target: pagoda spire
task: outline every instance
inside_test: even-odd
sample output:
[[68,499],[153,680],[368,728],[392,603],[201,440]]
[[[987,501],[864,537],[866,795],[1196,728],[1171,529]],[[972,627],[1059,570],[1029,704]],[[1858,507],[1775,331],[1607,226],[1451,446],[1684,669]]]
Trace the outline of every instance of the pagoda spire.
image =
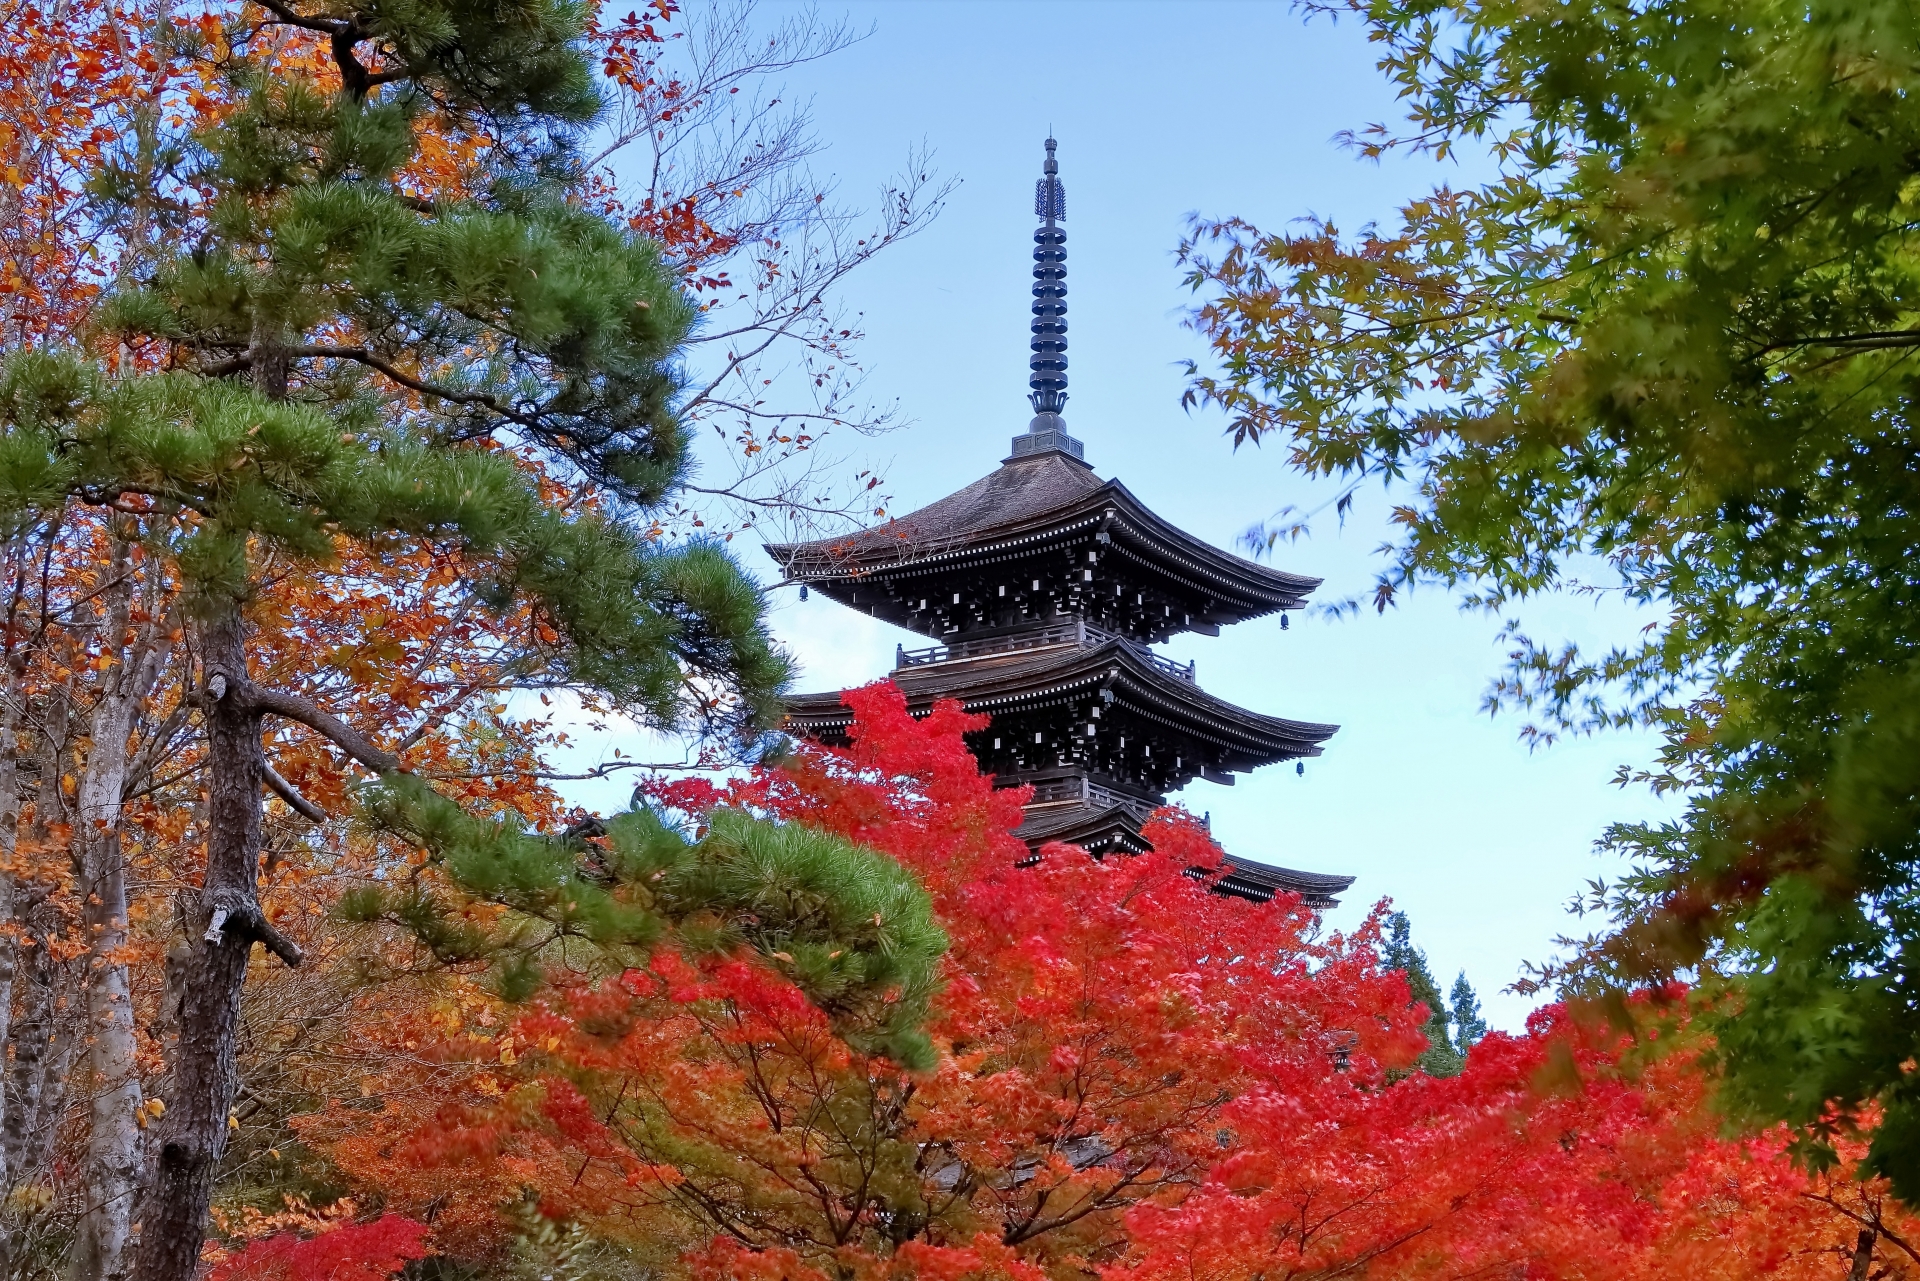
[[1034,213],[1042,221],[1035,233],[1029,401],[1036,412],[1025,435],[1013,439],[1013,457],[1057,451],[1083,461],[1083,445],[1067,433],[1062,411],[1067,400],[1066,233],[1060,225],[1066,215],[1064,186],[1058,176],[1055,139],[1047,137],[1043,175],[1036,183]]

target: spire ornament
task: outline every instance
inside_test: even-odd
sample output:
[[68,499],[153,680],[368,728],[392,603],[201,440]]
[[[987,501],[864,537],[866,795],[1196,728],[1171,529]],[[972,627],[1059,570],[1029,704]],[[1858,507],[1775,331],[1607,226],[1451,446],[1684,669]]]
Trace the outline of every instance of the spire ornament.
[[1067,400],[1066,233],[1060,224],[1066,217],[1065,188],[1058,176],[1055,139],[1048,137],[1042,178],[1036,182],[1034,213],[1042,221],[1035,233],[1029,400],[1036,413],[1024,435],[1013,438],[1012,457],[1059,451],[1083,462],[1083,444],[1067,433],[1062,411]]

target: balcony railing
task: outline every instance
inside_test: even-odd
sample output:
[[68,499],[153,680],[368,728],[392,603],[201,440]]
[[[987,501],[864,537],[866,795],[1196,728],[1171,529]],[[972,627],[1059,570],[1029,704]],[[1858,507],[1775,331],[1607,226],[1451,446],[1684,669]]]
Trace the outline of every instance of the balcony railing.
[[1117,640],[1150,665],[1176,678],[1192,682],[1197,681],[1197,662],[1182,664],[1160,656],[1147,647],[1080,619],[1000,636],[960,641],[913,650],[896,646],[896,667],[902,669],[1000,654],[1006,654],[1066,646],[1093,647]]
[[1143,815],[1154,807],[1149,802],[1094,782],[1084,776],[1040,780],[1034,783],[1032,796],[1028,803],[1029,807],[1052,804],[1084,802],[1098,808],[1130,807]]
[[1196,682],[1197,662],[1182,664],[1154,653],[1144,647],[1128,642],[1134,651],[1150,665],[1168,674],[1191,683]]

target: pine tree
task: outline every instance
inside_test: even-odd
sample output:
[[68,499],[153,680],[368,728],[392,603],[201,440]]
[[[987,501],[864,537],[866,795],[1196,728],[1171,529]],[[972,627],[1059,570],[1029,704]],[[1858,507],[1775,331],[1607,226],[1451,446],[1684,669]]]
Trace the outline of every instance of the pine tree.
[[1464,1063],[1464,1055],[1454,1044],[1449,1033],[1452,1017],[1432,975],[1423,951],[1413,945],[1410,938],[1410,923],[1405,913],[1396,911],[1388,917],[1382,967],[1405,973],[1413,1003],[1425,1005],[1429,1013],[1423,1029],[1428,1040],[1428,1047],[1417,1060],[1417,1067],[1428,1075],[1442,1077],[1458,1075]]
[[1463,970],[1458,975],[1451,991],[1452,1021],[1456,1030],[1454,1043],[1457,1050],[1463,1057],[1488,1031],[1488,1026],[1483,1018],[1477,995]]
[[[852,846],[819,849],[746,819],[691,854],[653,832],[633,839],[682,871],[643,902],[598,874],[627,851],[478,825],[405,772],[401,756],[294,693],[257,686],[249,674],[247,611],[265,557],[327,563],[343,539],[401,549],[424,540],[459,551],[486,586],[489,603],[544,642],[550,681],[585,688],[648,725],[726,736],[746,749],[774,718],[788,665],[765,635],[759,592],[718,546],[650,540],[646,519],[684,483],[689,441],[674,416],[675,354],[695,316],[654,247],[589,209],[573,145],[600,108],[581,42],[587,10],[567,0],[430,0],[397,7],[265,0],[266,22],[229,30],[237,107],[208,132],[99,171],[94,188],[154,248],[109,303],[87,350],[14,353],[0,365],[0,518],[18,530],[77,502],[124,512],[170,560],[190,599],[202,676],[193,699],[208,733],[207,865],[190,926],[179,1034],[136,1264],[139,1281],[187,1281],[197,1270],[213,1176],[229,1127],[239,995],[254,941],[295,965],[300,952],[263,917],[256,892],[264,786],[312,818],[319,812],[266,766],[260,736],[268,715],[304,723],[381,778],[368,812],[429,846],[452,884],[612,948],[645,946],[687,911],[700,915],[707,945],[791,949],[822,1002],[872,1011],[903,1047],[943,940],[917,896]],[[429,114],[440,137],[485,137],[485,174],[470,193],[420,194],[397,179]],[[807,920],[745,929],[775,893],[816,906]],[[444,922],[420,899],[413,923],[429,935]],[[522,973],[540,960],[520,934]]]
[[[930,1068],[936,1058],[921,1026],[937,987],[936,965],[948,942],[919,883],[893,859],[814,828],[769,822],[740,809],[715,809],[694,840],[647,807],[551,837],[471,816],[415,779],[400,776],[367,793],[369,818],[433,852],[450,885],[371,885],[346,897],[338,910],[349,921],[387,920],[414,933],[442,963],[491,965],[498,991],[510,1000],[523,1000],[544,985],[546,959],[564,949],[569,983],[590,982],[640,967],[673,926],[673,943],[692,955],[722,956],[748,947],[776,962],[779,972],[833,1019],[836,1031],[850,1043],[915,1069]],[[504,912],[472,912],[476,901]]]

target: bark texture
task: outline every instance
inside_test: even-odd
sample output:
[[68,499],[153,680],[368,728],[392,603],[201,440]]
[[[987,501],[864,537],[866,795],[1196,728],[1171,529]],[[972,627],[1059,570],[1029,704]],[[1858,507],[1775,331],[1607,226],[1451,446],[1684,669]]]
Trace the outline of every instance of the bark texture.
[[1878,1234],[1873,1228],[1860,1230],[1849,1274],[1849,1281],[1867,1281]]
[[[18,744],[20,668],[9,654],[0,664],[0,923],[12,925],[16,912],[15,865],[20,807]],[[0,930],[0,1057],[4,1054],[13,1031],[11,1024],[18,953],[16,935],[12,929]],[[0,1190],[12,1187],[12,1171],[7,1161],[8,1145],[0,1137]],[[4,1077],[0,1074],[0,1136],[5,1135],[8,1103]],[[8,1243],[0,1239],[0,1268],[9,1264]]]
[[[59,938],[60,922],[45,882],[15,882],[15,923],[23,947],[13,979],[18,1013],[13,1030],[14,1051],[7,1113],[1,1143],[13,1185],[38,1181],[45,1168],[52,1120],[64,1108],[67,1072],[73,1054],[72,1021],[63,1015],[78,988],[70,963],[57,959],[53,943]],[[47,850],[55,824],[67,819],[60,783],[71,760],[69,730],[73,683],[71,678],[50,691],[33,757],[38,776],[33,816],[27,835],[34,849]]]
[[257,859],[261,840],[264,763],[259,712],[249,696],[241,618],[237,607],[203,627],[202,636],[209,774],[207,865],[202,894],[190,921],[189,953],[179,1009],[179,1034],[167,1110],[161,1122],[134,1277],[139,1281],[192,1281],[198,1268],[214,1174],[225,1148],[235,1085],[235,1059],[241,995],[253,934],[232,924],[257,918]]
[[123,537],[114,543],[114,583],[107,593],[102,647],[110,657],[90,719],[88,756],[79,781],[76,831],[84,890],[84,920],[88,934],[88,1079],[91,1088],[86,1213],[81,1222],[71,1266],[73,1281],[124,1281],[130,1261],[129,1252],[144,1155],[140,1122],[145,1095],[138,1069],[137,1036],[126,951],[128,940],[127,872],[122,845],[122,806],[133,763],[132,735],[170,648],[167,627],[157,615],[157,592],[150,590],[142,623],[131,625],[132,571],[131,545]]

